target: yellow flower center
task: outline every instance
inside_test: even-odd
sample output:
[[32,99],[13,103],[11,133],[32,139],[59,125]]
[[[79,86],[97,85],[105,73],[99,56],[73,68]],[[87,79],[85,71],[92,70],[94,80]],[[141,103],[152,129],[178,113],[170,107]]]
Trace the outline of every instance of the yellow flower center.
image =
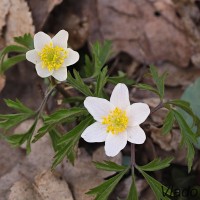
[[113,134],[117,134],[122,132],[126,130],[128,123],[128,118],[125,111],[120,110],[122,109],[116,108],[112,111],[111,111],[107,117],[103,117],[102,125],[103,123],[103,125],[107,125],[107,132],[111,132]]
[[63,48],[58,46],[53,46],[53,45],[52,41],[51,43],[44,46],[42,50],[38,54],[42,62],[42,67],[44,68],[48,68],[49,71],[56,70],[57,70],[61,67],[64,62],[65,58],[69,57],[68,56],[68,52]]

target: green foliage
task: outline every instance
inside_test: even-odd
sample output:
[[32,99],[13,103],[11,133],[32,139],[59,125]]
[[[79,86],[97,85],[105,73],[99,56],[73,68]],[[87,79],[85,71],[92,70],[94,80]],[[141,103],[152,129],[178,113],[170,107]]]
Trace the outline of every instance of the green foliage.
[[137,187],[136,189],[135,178],[132,174],[132,182],[129,192],[128,196],[126,200],[138,200]]
[[113,177],[107,180],[103,183],[100,185],[94,188],[90,189],[90,191],[86,193],[88,194],[91,195],[96,195],[95,200],[107,200],[109,196],[119,182],[122,178],[127,172],[129,169],[129,167],[126,168],[122,171]]
[[71,163],[74,163],[75,157],[75,148],[80,138],[83,131],[92,123],[93,119],[90,117],[88,117],[80,123],[74,128],[66,134],[60,138],[57,144],[57,150],[53,163],[52,168],[54,168],[63,160],[66,155],[67,157]]
[[187,154],[188,166],[188,170],[190,173],[192,165],[195,153],[193,144],[194,145],[197,141],[197,135],[194,133],[193,132],[186,122],[182,115],[177,111],[175,110],[173,110],[174,116],[175,117],[178,124],[180,128],[182,138],[181,139],[181,144],[185,145],[187,149]]
[[173,157],[170,157],[166,158],[162,160],[159,158],[154,159],[154,160],[147,164],[143,166],[139,166],[140,169],[144,171],[155,171],[160,170],[166,168],[170,166],[170,164],[174,158]]
[[156,89],[150,85],[146,84],[144,84],[140,83],[134,86],[142,90],[147,90],[152,92],[159,96],[159,92],[156,90],[158,89]]
[[168,134],[171,130],[173,128],[174,120],[175,122],[174,114],[172,110],[169,110],[169,111],[163,123],[162,132],[164,135]]
[[134,84],[134,80],[130,79],[126,76],[126,74],[121,71],[118,71],[118,76],[111,76],[113,77],[109,76],[108,78],[108,82],[115,84],[122,83],[127,84],[125,85],[130,85]]
[[[173,196],[173,194],[171,190],[163,185],[155,179],[154,178],[150,176],[138,166],[135,167],[139,170],[139,171],[144,177],[151,188],[155,195],[157,200],[168,200],[172,199],[166,196]],[[165,196],[163,195],[163,191],[167,192],[166,193]]]
[[93,96],[93,95],[89,88],[83,81],[79,74],[75,69],[73,72],[75,77],[74,79],[70,73],[69,71],[68,74],[68,80],[69,84],[75,88],[86,96]]
[[57,130],[55,129],[51,129],[50,131],[49,129],[49,134],[51,139],[52,145],[54,149],[55,153],[58,149],[57,146],[57,144],[59,141],[61,137],[61,136]]
[[65,109],[64,109],[56,111],[52,114],[44,118],[44,125],[38,130],[38,134],[36,135],[35,136],[33,142],[35,142],[41,138],[43,136],[49,131],[59,124],[66,122],[70,122],[75,120],[77,117],[88,114],[87,110],[83,108],[79,108],[73,107],[75,108]]
[[164,73],[160,76],[159,77],[158,72],[155,66],[151,65],[150,68],[150,72],[153,79],[156,85],[157,90],[161,99],[161,101],[164,97],[164,88],[165,90],[164,84],[167,74],[168,73]]
[[94,162],[96,168],[102,170],[109,171],[113,171],[120,172],[126,169],[127,168],[126,166],[122,166],[110,161],[106,161],[102,162]]
[[[26,35],[14,38],[15,42],[19,44],[17,45],[10,45],[4,48],[0,53],[0,73],[3,73],[10,68],[18,63],[19,63],[25,60],[26,59],[25,54],[28,50],[33,49],[33,39],[31,35],[29,34],[24,34]],[[18,55],[15,55],[11,57],[9,57],[5,59],[6,55],[10,54],[11,53],[18,53]]]
[[21,45],[26,47],[26,48],[30,49],[30,50],[34,48],[33,38],[32,38],[31,34],[24,34],[23,36],[15,37],[14,40],[15,42]]
[[0,128],[1,128],[7,131],[8,130],[13,127],[30,118],[34,116],[36,114],[32,110],[25,106],[18,100],[14,101],[10,100],[5,100],[6,105],[11,108],[19,112],[20,113],[12,114],[0,114]]

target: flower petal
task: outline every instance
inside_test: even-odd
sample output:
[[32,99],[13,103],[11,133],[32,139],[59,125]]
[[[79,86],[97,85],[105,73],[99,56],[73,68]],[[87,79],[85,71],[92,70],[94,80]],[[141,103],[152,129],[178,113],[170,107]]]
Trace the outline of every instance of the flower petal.
[[42,63],[38,63],[37,65],[36,63],[36,69],[37,73],[40,77],[44,78],[48,77],[52,75],[53,71],[49,71],[47,68],[43,68],[41,64]]
[[31,62],[35,64],[39,63],[40,62],[40,58],[38,54],[35,50],[35,49],[31,50],[26,53],[26,59]]
[[59,81],[65,81],[67,78],[67,68],[65,67],[66,68],[62,67],[57,70],[54,70],[52,76]]
[[111,103],[117,107],[118,107],[123,110],[124,110],[129,106],[130,106],[129,96],[129,92],[127,86],[124,84],[120,83],[116,85],[112,93],[110,100]]
[[140,124],[144,122],[149,115],[150,113],[150,109],[148,105],[144,103],[135,103],[133,104],[127,108],[127,115],[129,120],[129,124],[127,125],[131,126],[135,126]]
[[115,156],[126,146],[127,142],[127,133],[126,131],[118,134],[115,134],[109,133],[106,139],[105,144],[105,152],[107,156],[115,157],[113,156]]
[[67,48],[68,53],[68,57],[64,60],[64,62],[62,66],[63,67],[69,66],[75,64],[79,59],[79,53],[69,48]]
[[132,126],[131,128],[131,126],[127,128],[127,131],[128,141],[135,144],[142,144],[144,143],[146,139],[146,135],[142,128],[139,126]]
[[102,118],[106,116],[110,113],[111,110],[114,110],[114,106],[108,101],[105,99],[94,97],[87,97],[84,102],[84,105],[90,114],[93,116],[96,121],[101,122],[102,122]]
[[52,41],[49,35],[48,35],[43,32],[38,32],[38,33],[34,35],[34,46],[36,50],[37,51],[41,51],[46,44],[50,44],[51,41],[52,43]]
[[68,32],[64,30],[60,30],[52,39],[53,43],[54,46],[58,46],[63,48],[66,49],[67,49],[67,45],[68,37],[69,36]]
[[105,126],[98,122],[96,122],[94,123],[85,129],[81,136],[84,140],[91,143],[94,142],[104,142],[106,138],[108,135],[108,133],[106,131],[106,126]]

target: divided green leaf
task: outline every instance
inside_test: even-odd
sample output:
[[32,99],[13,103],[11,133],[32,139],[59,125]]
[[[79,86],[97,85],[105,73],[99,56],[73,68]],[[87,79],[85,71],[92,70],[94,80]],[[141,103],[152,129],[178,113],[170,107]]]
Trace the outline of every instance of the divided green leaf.
[[164,135],[168,134],[171,130],[173,127],[174,122],[175,120],[173,111],[170,110],[167,115],[163,123],[162,132]]

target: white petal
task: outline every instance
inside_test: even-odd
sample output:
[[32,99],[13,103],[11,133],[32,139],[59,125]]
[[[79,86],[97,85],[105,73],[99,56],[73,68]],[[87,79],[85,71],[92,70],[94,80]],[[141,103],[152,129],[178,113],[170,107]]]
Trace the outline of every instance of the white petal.
[[64,62],[62,66],[63,67],[69,66],[75,64],[79,59],[79,53],[69,48],[67,48],[68,53],[68,57],[64,60]]
[[94,142],[104,142],[106,138],[108,135],[108,133],[106,131],[106,126],[105,126],[98,122],[96,122],[94,123],[85,129],[81,136],[84,140],[91,143]]
[[60,30],[52,39],[53,43],[54,46],[58,46],[63,48],[66,49],[67,49],[68,34],[68,32],[64,30]]
[[126,146],[127,142],[127,133],[126,131],[118,134],[115,134],[109,133],[106,139],[105,144],[105,151],[107,156],[115,157],[113,156],[115,156]]
[[57,70],[54,70],[52,76],[59,81],[65,81],[67,78],[67,68],[65,67],[66,68],[62,67]]
[[95,120],[101,122],[103,117],[108,116],[108,115],[112,109],[113,110],[114,110],[114,106],[108,101],[105,99],[94,97],[87,97],[84,102],[84,105],[87,109],[89,113],[93,116]]
[[146,135],[142,128],[139,126],[131,126],[133,127],[128,127],[127,130],[128,141],[135,144],[143,144],[146,139]]
[[38,54],[35,50],[35,49],[31,50],[26,53],[26,59],[31,62],[35,64],[39,63],[40,62],[40,58]]
[[52,75],[53,71],[49,71],[47,68],[42,68],[42,67],[41,63],[37,63],[39,64],[36,64],[36,70],[38,75],[43,78],[50,77],[48,76]]
[[129,106],[130,106],[129,96],[129,92],[127,86],[124,84],[120,83],[116,85],[112,93],[110,100],[111,103],[117,107],[118,107],[123,110],[124,110]]
[[48,35],[43,32],[38,32],[38,33],[34,35],[34,46],[36,50],[37,51],[41,51],[46,44],[50,44],[51,41],[52,43],[52,41],[49,35]]
[[144,103],[135,103],[133,104],[127,108],[127,115],[129,120],[129,124],[127,125],[131,126],[135,126],[140,124],[144,122],[149,115],[150,113],[150,109],[148,105]]

